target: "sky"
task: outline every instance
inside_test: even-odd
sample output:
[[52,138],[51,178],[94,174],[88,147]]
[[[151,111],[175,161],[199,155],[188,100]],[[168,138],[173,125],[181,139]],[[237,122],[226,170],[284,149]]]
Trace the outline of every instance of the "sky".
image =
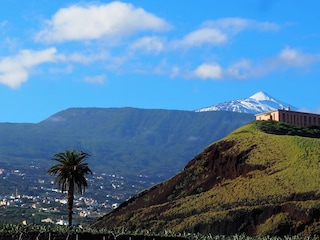
[[320,0],[226,0],[222,1],[210,0],[142,0],[122,1],[20,0],[0,0],[0,122],[25,123],[37,123],[60,111],[74,107],[132,107],[150,109],[194,110],[231,100],[249,97],[259,91],[263,91],[275,98],[309,112],[320,112],[320,29],[319,18]]

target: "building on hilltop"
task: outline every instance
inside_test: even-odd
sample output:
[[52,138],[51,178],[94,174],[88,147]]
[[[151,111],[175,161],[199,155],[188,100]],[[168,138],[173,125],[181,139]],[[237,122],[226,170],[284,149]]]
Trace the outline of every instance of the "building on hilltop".
[[272,111],[256,114],[256,120],[271,120],[283,122],[303,127],[308,126],[320,126],[320,116],[319,114],[307,113],[303,112],[291,111],[289,107],[288,109],[280,109]]

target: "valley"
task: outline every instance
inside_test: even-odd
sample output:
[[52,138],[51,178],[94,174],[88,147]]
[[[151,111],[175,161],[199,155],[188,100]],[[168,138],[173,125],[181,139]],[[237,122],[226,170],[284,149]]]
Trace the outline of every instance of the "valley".
[[[53,183],[54,178],[45,174],[50,165],[41,165],[32,163],[29,167],[22,165],[13,167],[11,164],[1,163],[0,176],[0,224],[11,222],[12,223],[19,224],[25,221],[29,224],[42,224],[63,225],[67,224],[67,205],[66,194],[63,194]],[[83,195],[76,194],[75,199],[75,206],[74,213],[75,225],[86,225],[90,224],[97,218],[109,212],[121,203],[146,188],[160,180],[155,178],[151,179],[150,177],[141,175],[134,177],[125,177],[114,174],[107,174],[103,172],[95,172],[88,176],[89,187]]]
[[53,178],[45,174],[53,162],[50,160],[54,154],[69,149],[76,149],[88,152],[90,156],[88,163],[94,174],[88,176],[89,187],[83,196],[76,196],[75,223],[87,225],[91,223],[97,218],[109,212],[116,206],[143,190],[171,177],[181,170],[190,159],[207,145],[224,136],[236,128],[254,119],[253,114],[248,114],[225,112],[214,112],[200,113],[184,111],[166,110],[153,110],[129,108],[112,108],[108,109],[92,108],[73,108],[59,112],[36,124],[0,123],[0,222],[9,222],[20,223],[25,220],[30,223],[41,223],[45,219],[54,224],[65,221],[67,213],[65,199],[65,194],[58,192],[57,187],[52,185]]
[[[80,149],[88,152],[90,156],[88,163],[94,174],[87,176],[88,190],[82,195],[75,195],[73,212],[74,226],[90,226],[96,229],[115,229],[124,228],[130,231],[137,230],[159,232],[164,229],[174,232],[184,232],[221,235],[243,234],[250,235],[271,235],[300,234],[305,235],[318,233],[318,204],[319,196],[317,188],[320,179],[317,160],[320,130],[317,126],[313,126],[302,128],[281,122],[267,121],[253,121],[255,116],[251,114],[223,111],[209,111],[197,112],[124,108],[118,109],[75,108],[62,111],[36,124],[0,124],[0,129],[6,137],[0,137],[0,224],[6,222],[55,226],[67,224],[66,196],[53,183],[53,178],[45,174],[52,164],[49,157],[64,149]],[[263,99],[267,95],[255,94]]]

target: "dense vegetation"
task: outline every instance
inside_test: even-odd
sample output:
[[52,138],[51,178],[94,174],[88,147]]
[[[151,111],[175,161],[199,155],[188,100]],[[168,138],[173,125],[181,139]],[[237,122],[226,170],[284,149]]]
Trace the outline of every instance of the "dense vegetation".
[[26,124],[0,123],[0,161],[27,164],[31,162],[43,162],[49,159],[56,153],[68,149],[80,149],[90,154],[90,165],[93,171],[97,169],[124,176],[134,176],[141,174],[152,176],[160,176],[162,180],[166,179],[182,169],[186,162],[201,151],[205,146],[225,136],[238,127],[253,120],[254,116],[250,114],[246,114],[227,112],[205,112],[201,113],[189,111],[125,108],[72,108],[58,113],[39,123],[33,124]]
[[256,121],[255,123],[258,128],[262,131],[267,133],[281,135],[301,136],[305,137],[320,138],[320,127],[318,126],[312,126],[302,127],[281,122],[269,120],[267,121]]
[[105,240],[110,239],[115,240],[119,239],[124,240],[178,240],[231,240],[303,240],[319,240],[320,236],[301,237],[297,236],[273,237],[269,236],[257,237],[251,237],[244,235],[222,236],[224,235],[213,235],[209,234],[205,235],[197,233],[177,233],[169,231],[165,231],[157,233],[141,230],[129,231],[123,228],[116,229],[112,230],[104,229],[78,228],[70,228],[63,226],[52,227],[43,225],[42,226],[36,225],[21,225],[5,224],[0,226],[0,239],[5,240],[21,240],[38,239],[49,240],[53,239],[58,240],[74,239],[81,240]]
[[[270,126],[273,122],[254,122],[236,130],[231,134],[219,141],[209,146],[200,154],[190,161],[183,171],[174,177],[142,193],[95,223],[94,226],[124,226],[129,228],[137,228],[157,230],[162,229],[168,229],[179,232],[183,231],[219,234],[234,234],[245,233],[259,236],[270,235],[300,234],[306,237],[320,232],[320,164],[319,160],[320,152],[320,139],[298,136],[278,135],[266,133],[260,130],[263,125]],[[275,128],[268,128],[275,133]],[[285,127],[290,130],[289,126]]]

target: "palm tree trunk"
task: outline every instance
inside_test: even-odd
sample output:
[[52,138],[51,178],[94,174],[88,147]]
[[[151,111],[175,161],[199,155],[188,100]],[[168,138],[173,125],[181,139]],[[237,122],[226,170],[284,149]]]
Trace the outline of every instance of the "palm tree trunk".
[[72,179],[69,184],[68,195],[68,224],[69,227],[72,226],[72,218],[73,210],[72,212],[73,207],[74,195],[74,183],[73,179]]

